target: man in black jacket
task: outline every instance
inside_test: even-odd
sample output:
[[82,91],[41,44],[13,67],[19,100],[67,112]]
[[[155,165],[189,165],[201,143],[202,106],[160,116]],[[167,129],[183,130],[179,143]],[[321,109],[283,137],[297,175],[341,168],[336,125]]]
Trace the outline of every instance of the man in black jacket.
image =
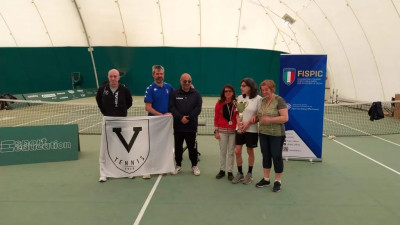
[[[119,71],[115,69],[111,69],[108,73],[108,78],[109,82],[100,87],[97,92],[96,97],[96,101],[99,108],[101,112],[104,116],[125,117],[127,116],[127,111],[132,105],[132,96],[129,88],[124,85],[119,83],[120,76]],[[105,162],[105,154],[100,153],[99,157],[100,169],[100,174]],[[107,181],[107,177],[101,174],[100,175],[99,182],[103,182]]]
[[188,148],[189,156],[192,166],[192,170],[195,176],[200,175],[200,171],[197,165],[198,161],[198,155],[197,148],[195,147],[198,122],[198,117],[201,112],[202,104],[202,98],[199,92],[195,89],[191,87],[192,80],[190,75],[187,72],[181,75],[180,81],[181,87],[178,89],[173,91],[170,96],[170,110],[174,119],[174,131],[175,153],[176,168],[173,174],[178,174],[182,167],[183,143],[185,141]]
[[129,88],[124,85],[119,83],[120,76],[119,71],[115,69],[111,69],[108,73],[109,82],[100,87],[97,92],[96,97],[96,101],[99,108],[104,116],[127,117],[127,111],[132,105],[132,96]]

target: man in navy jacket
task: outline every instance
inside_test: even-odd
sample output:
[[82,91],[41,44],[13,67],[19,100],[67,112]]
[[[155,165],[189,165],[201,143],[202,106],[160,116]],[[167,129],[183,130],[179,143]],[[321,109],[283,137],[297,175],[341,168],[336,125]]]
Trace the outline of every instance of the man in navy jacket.
[[195,176],[200,175],[200,171],[197,165],[198,161],[198,155],[197,148],[195,147],[198,122],[198,117],[201,112],[202,104],[202,98],[199,92],[191,86],[192,82],[191,76],[187,73],[181,75],[180,81],[181,87],[173,91],[170,96],[170,110],[174,119],[174,134],[176,167],[173,173],[176,174],[182,169],[183,143],[185,141],[188,148],[189,156],[192,166],[192,170]]

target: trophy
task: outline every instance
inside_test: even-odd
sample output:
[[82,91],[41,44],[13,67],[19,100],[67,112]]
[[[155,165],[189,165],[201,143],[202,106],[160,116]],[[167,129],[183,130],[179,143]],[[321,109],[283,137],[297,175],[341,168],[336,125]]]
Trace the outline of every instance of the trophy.
[[[237,109],[239,114],[239,119],[240,121],[238,122],[243,122],[243,113],[245,109],[248,105],[248,102],[242,102],[244,101],[239,102],[235,101],[233,103]],[[238,129],[238,133],[241,133],[241,131],[242,130]]]

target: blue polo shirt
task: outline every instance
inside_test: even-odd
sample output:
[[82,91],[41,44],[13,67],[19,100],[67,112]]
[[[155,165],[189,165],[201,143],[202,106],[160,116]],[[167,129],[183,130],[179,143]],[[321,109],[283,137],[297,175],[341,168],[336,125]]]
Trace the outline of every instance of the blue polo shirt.
[[[158,85],[153,82],[152,84],[148,86],[145,93],[144,102],[147,103],[151,103],[153,108],[159,112],[164,114],[165,113],[169,112],[169,97],[173,89],[172,85],[169,84],[165,82],[163,83],[163,87],[159,87]],[[150,113],[147,115],[152,116]]]

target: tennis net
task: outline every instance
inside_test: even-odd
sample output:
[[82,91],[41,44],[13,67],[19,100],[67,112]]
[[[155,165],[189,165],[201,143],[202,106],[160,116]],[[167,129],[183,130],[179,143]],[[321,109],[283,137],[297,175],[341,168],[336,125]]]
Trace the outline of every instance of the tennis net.
[[[78,124],[80,134],[101,134],[101,125],[103,117],[95,103],[79,103],[57,102],[46,102],[0,99],[0,105],[7,105],[0,112],[0,127],[37,126],[49,125]],[[396,134],[400,134],[400,120],[393,117],[395,106],[400,107],[400,101],[394,101],[390,102],[382,102],[385,118],[379,120],[371,121],[368,112],[373,102],[365,103],[325,104],[324,111],[324,121],[323,134],[329,136],[356,136],[373,135]],[[203,135],[213,135],[214,127],[214,107],[203,107],[199,119],[201,126],[198,127],[198,134]],[[128,116],[147,116],[144,106],[133,106],[128,111]]]
[[323,133],[327,136],[364,136],[375,135],[398,134],[400,133],[400,118],[395,118],[394,116],[396,108],[398,109],[400,105],[400,101],[389,101],[385,102],[381,102],[383,112],[385,117],[381,119],[371,121],[368,112],[372,105],[372,102],[354,103],[325,104],[324,110],[324,124]]
[[[0,111],[0,127],[38,126],[51,125],[78,124],[80,134],[101,134],[101,125],[103,117],[95,103],[78,103],[32,101],[0,99],[0,104],[3,106]],[[213,134],[214,128],[213,124],[214,110],[213,108],[203,108],[201,115],[199,117],[199,122],[198,133],[203,135],[208,134]],[[128,116],[148,116],[143,106],[132,106],[128,111]]]

